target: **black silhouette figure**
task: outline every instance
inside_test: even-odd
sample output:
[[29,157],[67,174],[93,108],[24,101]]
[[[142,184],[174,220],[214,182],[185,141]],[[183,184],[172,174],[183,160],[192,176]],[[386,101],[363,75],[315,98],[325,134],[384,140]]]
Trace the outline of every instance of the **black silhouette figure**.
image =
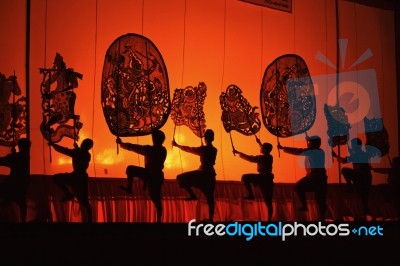
[[267,207],[268,211],[268,221],[272,221],[273,208],[272,201],[273,191],[274,181],[273,183],[274,175],[272,172],[273,157],[270,153],[273,147],[270,143],[261,144],[261,143],[257,137],[257,141],[260,146],[261,150],[260,149],[261,155],[248,155],[239,151],[235,149],[233,151],[234,154],[239,154],[240,158],[252,163],[256,163],[258,173],[250,173],[242,175],[242,181],[244,184],[247,191],[248,195],[245,199],[254,200],[254,194],[251,185],[252,183],[255,187],[259,187],[262,193],[264,201]]
[[164,175],[163,171],[164,165],[167,155],[167,151],[163,144],[165,140],[165,133],[159,130],[155,130],[152,134],[153,145],[141,145],[122,142],[120,138],[117,138],[117,143],[120,144],[122,148],[139,154],[144,156],[145,160],[145,167],[130,165],[126,168],[127,181],[128,181],[127,187],[121,186],[123,190],[130,194],[133,194],[133,180],[135,176],[143,181],[143,189],[145,190],[149,188],[150,197],[156,208],[157,214],[157,221],[159,224],[162,220],[163,211],[162,202],[162,186],[164,182]]
[[375,172],[389,175],[387,176],[387,182],[389,190],[388,196],[389,200],[392,199],[396,210],[397,219],[400,219],[400,157],[394,157],[391,163],[391,168],[370,168]]
[[318,136],[310,136],[306,138],[307,144],[307,148],[282,147],[278,142],[278,149],[282,149],[284,152],[295,155],[305,156],[305,160],[306,176],[300,179],[295,185],[295,191],[302,205],[300,208],[301,211],[308,211],[306,199],[306,192],[314,192],[319,211],[319,220],[324,222],[327,208],[326,201],[327,177],[325,166],[325,152],[320,148],[321,142],[321,138]]
[[27,214],[27,190],[29,185],[30,177],[29,167],[30,161],[30,152],[31,142],[26,138],[21,138],[18,142],[18,153],[14,147],[11,153],[3,157],[0,157],[0,165],[5,166],[10,168],[10,172],[8,177],[0,184],[0,198],[4,200],[4,204],[8,204],[14,202],[19,206],[20,212],[20,221],[24,223],[26,222]]
[[61,173],[53,175],[53,181],[64,193],[64,197],[61,201],[63,202],[72,200],[76,197],[80,205],[85,209],[87,217],[86,216],[86,221],[90,223],[92,222],[92,209],[89,201],[88,188],[88,182],[89,178],[87,172],[88,167],[91,160],[91,155],[89,151],[93,146],[93,140],[88,138],[82,141],[80,147],[74,142],[74,149],[67,148],[54,143],[49,143],[56,151],[72,158],[73,173]]
[[[396,214],[398,219],[400,219],[400,164],[400,157],[394,157],[391,163],[391,168],[372,168],[371,166],[372,171],[382,174],[386,174],[388,175],[387,180],[387,182],[389,190],[388,197],[388,201],[393,199],[394,206],[396,210]],[[388,191],[383,191],[386,192]]]
[[184,199],[188,201],[193,200],[197,200],[197,197],[192,188],[193,187],[197,188],[205,195],[209,210],[209,219],[211,223],[213,221],[215,202],[214,197],[214,193],[216,181],[216,173],[214,167],[217,154],[217,150],[212,143],[214,140],[214,134],[213,130],[207,129],[204,134],[205,144],[198,147],[190,147],[177,144],[175,140],[172,141],[172,145],[186,152],[200,156],[200,165],[199,169],[187,172],[177,175],[177,180],[180,187],[185,189],[189,193],[189,197]]
[[351,148],[349,148],[349,155],[346,157],[341,157],[337,155],[333,150],[332,152],[332,156],[338,159],[342,163],[346,164],[351,162],[354,168],[343,167],[341,172],[346,182],[347,188],[347,192],[352,192],[355,190],[359,196],[361,200],[363,211],[363,219],[365,219],[369,213],[369,195],[372,183],[372,178],[370,160],[371,157],[370,154],[362,149],[362,143],[361,139],[357,138],[353,138],[351,141]]

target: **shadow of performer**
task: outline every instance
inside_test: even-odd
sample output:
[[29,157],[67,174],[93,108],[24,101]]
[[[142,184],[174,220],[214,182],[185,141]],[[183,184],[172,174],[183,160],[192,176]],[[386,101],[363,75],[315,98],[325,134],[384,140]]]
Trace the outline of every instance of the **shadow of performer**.
[[353,168],[343,167],[341,172],[346,182],[347,189],[346,191],[350,193],[355,190],[361,201],[362,205],[362,215],[361,220],[365,220],[369,214],[369,197],[371,189],[372,183],[372,177],[370,159],[371,161],[371,154],[366,151],[362,150],[362,142],[360,138],[353,138],[351,141],[351,149],[349,146],[349,155],[346,157],[341,157],[332,150],[332,156],[338,160],[343,164],[352,163]]
[[155,130],[152,134],[153,145],[143,145],[127,143],[122,142],[120,138],[117,138],[117,143],[124,149],[143,155],[145,159],[145,167],[141,167],[133,165],[129,165],[126,169],[127,179],[128,183],[127,186],[121,186],[121,188],[129,194],[133,194],[133,180],[135,176],[143,181],[143,189],[145,190],[149,188],[150,197],[156,208],[157,214],[157,224],[162,222],[163,209],[162,204],[162,186],[164,182],[164,175],[163,171],[164,165],[167,155],[167,151],[163,144],[165,140],[165,134],[160,130]]
[[72,158],[73,173],[61,173],[53,175],[53,182],[64,192],[64,198],[60,200],[64,202],[72,200],[76,197],[81,207],[85,208],[87,218],[82,220],[91,223],[92,221],[92,209],[89,201],[88,188],[88,180],[89,178],[87,172],[88,167],[91,160],[91,155],[89,151],[93,146],[93,140],[88,138],[83,140],[80,147],[74,142],[74,149],[67,148],[54,143],[49,143],[56,151]]
[[24,223],[26,222],[27,214],[27,190],[29,185],[30,177],[29,167],[30,163],[30,152],[31,142],[26,138],[21,138],[18,142],[18,152],[13,148],[12,152],[4,157],[0,157],[0,165],[5,166],[10,168],[10,172],[8,177],[0,184],[0,198],[2,198],[5,204],[9,204],[14,201],[19,207],[20,211],[20,221]]
[[185,189],[189,193],[189,197],[185,198],[186,201],[197,200],[197,197],[191,187],[197,187],[206,197],[209,210],[209,221],[213,222],[215,204],[214,193],[216,182],[216,173],[214,167],[218,150],[211,144],[214,140],[214,133],[210,128],[205,131],[204,137],[206,145],[198,147],[190,147],[177,144],[175,140],[173,140],[172,145],[186,152],[194,154],[199,156],[201,165],[198,170],[190,171],[177,175],[177,180],[180,187]]
[[251,185],[253,183],[255,187],[259,187],[262,193],[264,201],[268,210],[268,223],[272,220],[273,211],[272,196],[273,198],[274,174],[272,173],[273,157],[270,153],[273,147],[270,143],[261,144],[261,143],[257,137],[257,143],[259,144],[261,155],[248,155],[239,151],[235,149],[233,151],[234,154],[239,154],[240,158],[252,163],[256,163],[258,173],[250,173],[242,175],[242,180],[248,193],[245,199],[250,200],[254,200],[254,194]]
[[320,148],[321,144],[321,138],[318,136],[306,136],[307,148],[283,147],[278,142],[278,149],[282,149],[286,153],[299,156],[305,156],[305,161],[306,175],[296,182],[295,187],[295,191],[302,205],[299,209],[301,211],[308,211],[306,196],[306,192],[314,192],[319,214],[319,221],[325,221],[325,217],[327,209],[326,197],[327,185],[327,176],[325,166],[325,152]]

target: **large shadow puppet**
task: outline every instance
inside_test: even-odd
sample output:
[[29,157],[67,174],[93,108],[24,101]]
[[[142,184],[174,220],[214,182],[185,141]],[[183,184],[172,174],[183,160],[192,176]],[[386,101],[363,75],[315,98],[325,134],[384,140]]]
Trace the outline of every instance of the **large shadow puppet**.
[[143,36],[130,33],[117,38],[110,46],[107,51],[103,68],[101,96],[101,103],[106,121],[112,134],[120,137],[139,136],[149,135],[153,130],[160,129],[167,120],[170,110],[170,102],[168,78],[166,67],[160,53],[155,45],[148,39]]
[[43,76],[43,79],[40,88],[42,96],[42,103],[43,117],[40,129],[43,136],[48,142],[55,143],[60,142],[63,137],[71,138],[75,141],[79,139],[79,132],[83,125],[80,121],[80,116],[75,114],[75,109],[76,93],[72,90],[78,87],[78,79],[82,79],[83,75],[70,68],[67,68],[62,56],[58,52],[56,54],[52,68],[39,68],[40,72]]
[[316,102],[313,83],[307,66],[304,60],[300,56],[293,54],[287,54],[277,58],[266,68],[263,79],[260,94],[261,111],[263,124],[272,135],[285,138],[305,133],[311,128],[315,121],[316,115]]

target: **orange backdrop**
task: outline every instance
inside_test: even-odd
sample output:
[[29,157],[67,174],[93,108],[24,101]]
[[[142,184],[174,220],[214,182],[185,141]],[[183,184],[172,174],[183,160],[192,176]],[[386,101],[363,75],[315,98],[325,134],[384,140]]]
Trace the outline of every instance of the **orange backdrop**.
[[[293,1],[292,14],[235,0],[111,0],[58,0],[31,0],[29,85],[30,97],[30,137],[32,141],[31,173],[36,174],[52,174],[71,170],[72,166],[66,157],[51,151],[52,159],[50,163],[50,150],[39,129],[42,117],[40,86],[42,78],[38,68],[51,67],[56,53],[60,53],[69,68],[83,74],[83,79],[79,81],[75,111],[83,124],[78,142],[87,137],[94,138],[93,158],[88,173],[94,177],[125,177],[125,169],[128,164],[143,165],[143,158],[133,153],[120,149],[118,155],[114,136],[110,132],[106,124],[100,103],[101,75],[106,51],[112,42],[120,36],[129,33],[141,34],[151,40],[161,52],[168,71],[171,99],[175,88],[195,86],[202,80],[208,87],[204,108],[207,126],[216,132],[214,145],[219,149],[216,166],[218,180],[240,180],[242,174],[256,171],[256,166],[233,155],[230,137],[222,127],[219,97],[229,84],[235,84],[241,88],[245,97],[254,106],[260,106],[260,88],[265,68],[277,57],[286,54],[297,54],[305,60],[315,84],[317,103],[317,120],[308,134],[319,134],[323,139],[323,147],[327,154],[326,163],[330,183],[338,182],[338,166],[329,155],[331,150],[327,143],[327,127],[322,108],[324,103],[332,102],[330,91],[335,90],[328,81],[337,71],[328,64],[328,60],[336,65],[337,45],[337,28],[341,39],[348,43],[342,47],[341,74],[352,72],[356,74],[354,82],[363,79],[363,71],[372,70],[377,95],[372,99],[365,99],[360,88],[356,86],[350,88],[358,98],[358,104],[352,112],[352,121],[359,121],[372,106],[377,107],[389,132],[390,158],[398,155],[398,125],[395,59],[394,12],[339,0],[339,29],[336,22],[335,0],[313,0]],[[0,10],[4,11],[0,20],[0,72],[8,76],[16,72],[20,86],[26,90],[25,59],[26,37],[26,0],[2,0],[0,4]],[[263,125],[258,135],[262,142],[269,142],[273,144],[275,182],[295,182],[305,174],[301,159],[294,156],[278,152],[276,148],[277,140]],[[171,147],[174,129],[174,122],[169,118],[162,130],[166,133],[167,161],[165,165],[165,177],[173,180],[180,172],[195,169],[199,166],[199,158]],[[259,154],[259,149],[254,137],[248,137],[232,131],[231,136],[236,149],[251,154]],[[188,128],[181,126],[176,129],[175,137],[179,144],[194,146],[200,145],[200,140]],[[305,147],[304,134],[279,140],[283,146]],[[123,138],[132,143],[151,144],[150,136]],[[364,130],[357,125],[351,128],[351,137],[363,137]],[[389,157],[374,160],[374,165],[378,167],[389,167]],[[374,183],[386,183],[386,175],[374,174]],[[373,54],[355,64],[367,49]],[[71,139],[63,139],[60,144],[71,147],[73,143]],[[0,147],[1,156],[9,152],[10,148]],[[323,54],[327,60],[323,62],[317,58],[317,54]],[[7,173],[8,169],[0,168],[1,173]]]

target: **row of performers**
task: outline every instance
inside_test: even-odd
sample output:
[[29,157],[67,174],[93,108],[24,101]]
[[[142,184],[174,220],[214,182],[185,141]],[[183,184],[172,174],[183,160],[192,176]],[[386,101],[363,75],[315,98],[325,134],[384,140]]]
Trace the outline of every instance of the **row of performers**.
[[[161,222],[163,214],[162,201],[162,187],[164,180],[163,166],[167,156],[167,151],[164,146],[165,134],[160,130],[155,130],[152,134],[153,145],[143,145],[127,143],[118,138],[116,142],[124,149],[143,155],[145,159],[144,167],[130,165],[126,167],[127,185],[120,188],[129,194],[133,194],[133,187],[134,177],[143,180],[143,189],[148,190],[151,199],[157,212],[157,222]],[[392,167],[388,169],[371,168],[368,153],[362,149],[362,143],[360,139],[356,138],[351,141],[351,148],[349,156],[343,158],[333,152],[333,156],[343,163],[352,163],[354,168],[342,168],[342,173],[345,179],[349,191],[355,190],[361,198],[364,216],[369,215],[368,200],[372,179],[371,170],[388,174],[388,182],[393,189],[397,214],[400,218],[400,195],[395,191],[400,191],[400,157],[392,159]],[[308,148],[283,147],[279,142],[277,148],[289,154],[305,156],[306,176],[297,181],[294,188],[301,203],[300,211],[308,211],[306,199],[306,192],[314,192],[319,212],[319,220],[324,221],[327,209],[326,197],[327,179],[328,179],[325,168],[325,152],[320,148],[322,139],[318,136],[311,136],[306,138]],[[214,193],[216,182],[216,173],[214,169],[217,153],[217,148],[213,146],[214,136],[213,130],[207,129],[204,136],[205,144],[197,147],[183,146],[173,140],[172,145],[184,151],[199,156],[200,160],[200,165],[199,169],[182,173],[176,177],[180,187],[188,192],[187,201],[198,200],[192,188],[198,188],[206,198],[208,206],[209,221],[213,222],[215,204]],[[69,173],[60,173],[53,176],[54,183],[61,188],[64,194],[62,201],[72,200],[76,197],[81,206],[86,210],[86,221],[92,222],[92,209],[89,201],[88,188],[88,176],[87,171],[91,158],[90,151],[94,144],[92,139],[88,138],[83,140],[80,146],[75,143],[73,148],[67,148],[55,143],[49,143],[56,151],[72,158],[73,171]],[[18,151],[14,150],[9,154],[0,158],[0,165],[10,167],[10,175],[0,184],[0,196],[5,202],[16,202],[20,209],[20,220],[26,223],[27,209],[26,193],[29,185],[30,140],[22,137],[18,143]],[[247,192],[246,200],[254,200],[253,185],[261,190],[263,198],[268,210],[268,221],[271,221],[274,209],[272,202],[274,182],[274,175],[272,171],[273,159],[271,153],[273,146],[269,143],[262,143],[257,137],[257,142],[260,147],[260,155],[249,155],[233,148],[233,154],[238,154],[240,158],[256,164],[258,173],[249,173],[241,176]]]

